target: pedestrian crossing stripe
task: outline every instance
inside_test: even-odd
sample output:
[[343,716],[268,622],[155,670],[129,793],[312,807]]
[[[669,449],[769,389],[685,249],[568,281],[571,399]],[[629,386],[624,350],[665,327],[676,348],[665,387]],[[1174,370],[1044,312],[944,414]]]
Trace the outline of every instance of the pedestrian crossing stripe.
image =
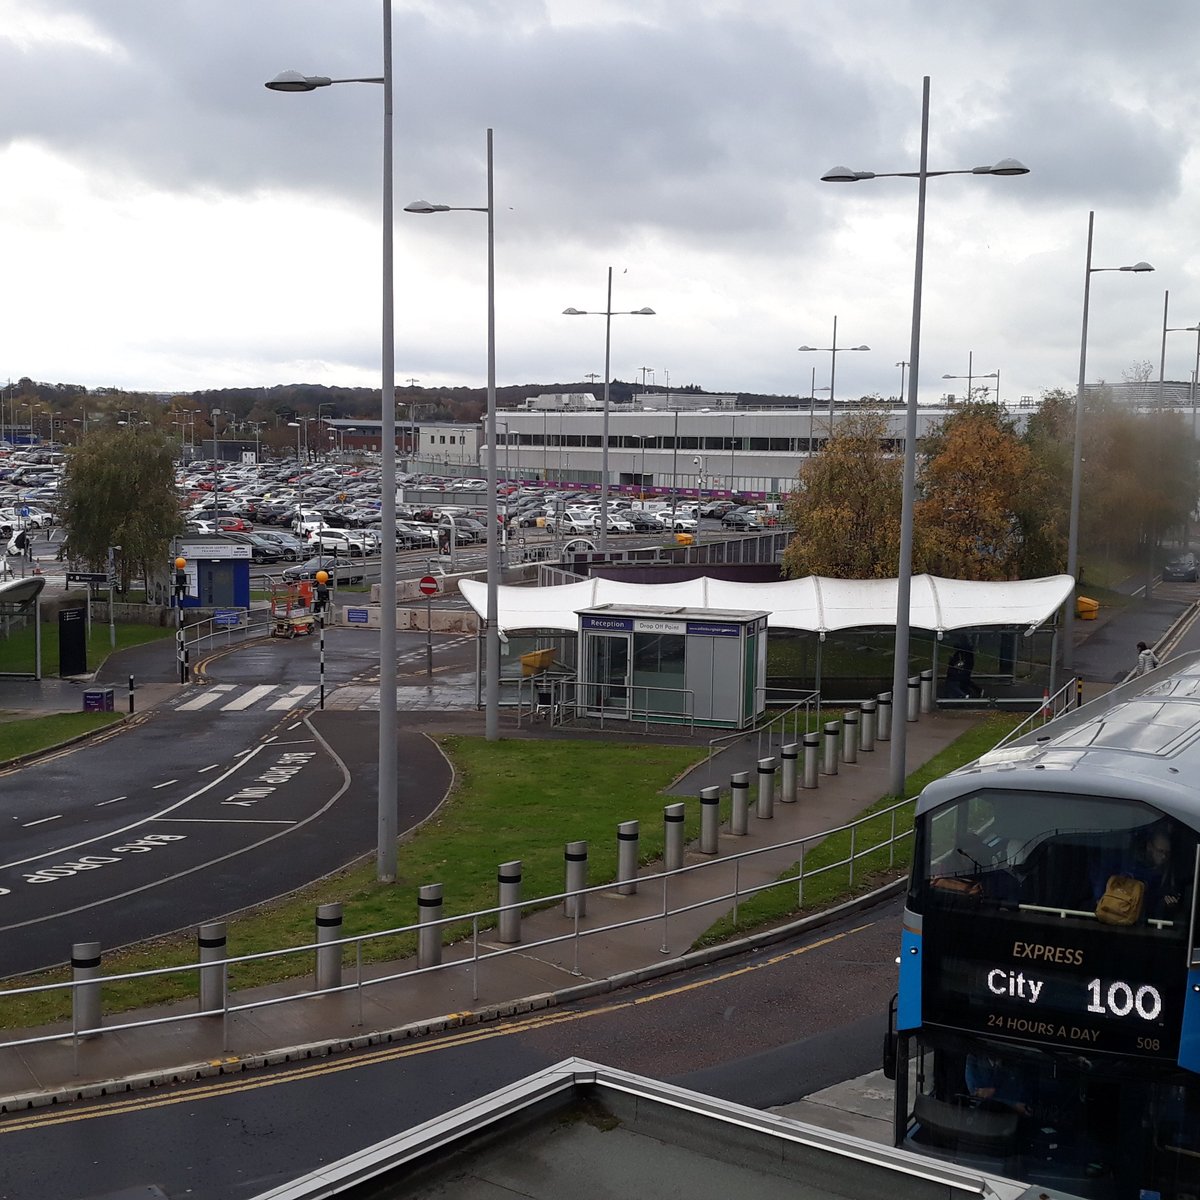
[[205,688],[202,693],[178,705],[176,711],[197,711],[207,708],[223,711],[244,711],[271,698],[269,703],[261,704],[269,711],[287,711],[301,704],[319,688],[317,684],[304,684],[282,689],[279,685],[255,685],[243,691],[233,684],[216,684]]

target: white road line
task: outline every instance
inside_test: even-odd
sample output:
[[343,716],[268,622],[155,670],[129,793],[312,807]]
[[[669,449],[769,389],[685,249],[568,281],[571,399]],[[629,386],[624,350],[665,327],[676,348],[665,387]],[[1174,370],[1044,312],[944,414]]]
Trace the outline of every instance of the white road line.
[[228,818],[224,819],[189,818],[170,818],[159,818],[155,823],[192,823],[215,824],[232,824],[236,825],[251,824],[280,825],[294,825],[296,821],[281,819],[276,820],[266,819],[253,819],[249,818],[241,819]]
[[[221,775],[190,794],[170,804],[158,812],[136,819],[124,827],[65,846],[55,847],[22,859],[0,863],[0,870],[8,870],[55,856],[63,855],[96,843],[119,837],[140,828],[146,824],[162,818],[217,786],[244,766],[247,760],[243,758]],[[250,754],[256,754],[262,747],[256,747]]]
[[56,820],[61,819],[61,814],[57,814],[55,815],[25,823],[21,827],[28,828]]
[[127,796],[123,795],[105,801],[97,802],[96,806],[104,806],[121,801],[127,798]]
[[234,690],[234,685],[226,684],[217,684],[208,688],[200,695],[179,705],[176,711],[195,711],[205,707]]
[[286,710],[296,706],[302,702],[304,698],[317,690],[317,685],[298,685],[292,689],[280,699],[273,702],[267,706],[268,710]]
[[291,731],[297,728],[297,727],[304,722],[300,721],[297,721],[287,727],[287,731]]
[[258,685],[250,688],[245,694],[221,706],[221,711],[242,711],[250,707],[261,699],[275,690],[275,685]]
[[152,790],[158,790],[169,786],[178,782],[178,779],[172,779],[156,785],[153,785]]
[[212,764],[204,768],[199,769],[197,773],[206,773],[219,768],[221,764]]

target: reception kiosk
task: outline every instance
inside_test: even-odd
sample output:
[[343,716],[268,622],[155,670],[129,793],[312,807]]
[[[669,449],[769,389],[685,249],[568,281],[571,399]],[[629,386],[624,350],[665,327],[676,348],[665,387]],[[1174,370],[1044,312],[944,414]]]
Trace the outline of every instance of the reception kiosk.
[[765,707],[767,613],[611,604],[579,610],[578,715],[737,729],[752,726]]

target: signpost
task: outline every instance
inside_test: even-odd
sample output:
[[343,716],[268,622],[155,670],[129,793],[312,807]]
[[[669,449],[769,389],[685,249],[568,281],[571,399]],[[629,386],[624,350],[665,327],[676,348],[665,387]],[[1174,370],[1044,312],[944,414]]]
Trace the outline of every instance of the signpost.
[[[419,585],[420,590],[427,600],[427,677],[431,679],[433,671],[432,616],[432,599],[440,591],[438,580],[430,573],[421,578]],[[453,528],[450,533],[453,535]]]

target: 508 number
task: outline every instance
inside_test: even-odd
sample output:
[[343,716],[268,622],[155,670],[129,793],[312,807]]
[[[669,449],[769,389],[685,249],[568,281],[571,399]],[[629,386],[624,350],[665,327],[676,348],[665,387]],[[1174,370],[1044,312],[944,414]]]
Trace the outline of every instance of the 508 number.
[[1141,1018],[1148,1021],[1156,1020],[1162,1012],[1162,998],[1158,990],[1150,985],[1142,985],[1135,988],[1124,981],[1114,981],[1105,985],[1097,978],[1086,984],[1091,999],[1087,1007],[1087,1012],[1108,1016],[1125,1017],[1134,1012]]

